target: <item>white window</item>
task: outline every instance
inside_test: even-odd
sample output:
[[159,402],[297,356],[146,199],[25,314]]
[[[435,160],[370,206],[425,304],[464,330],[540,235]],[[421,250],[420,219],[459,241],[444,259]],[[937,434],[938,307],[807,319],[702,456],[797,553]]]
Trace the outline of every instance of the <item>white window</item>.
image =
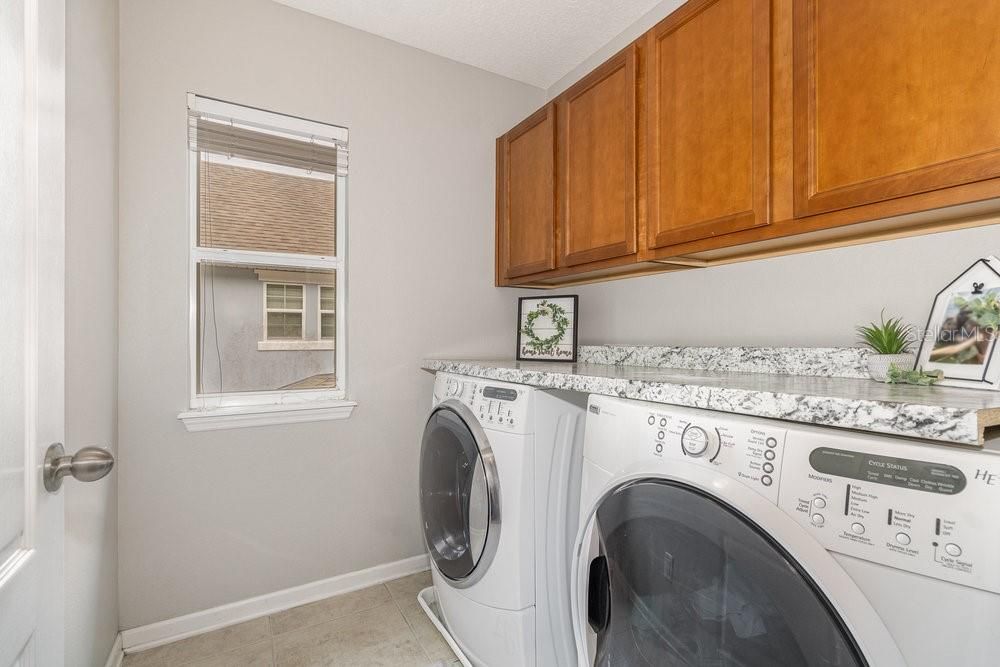
[[320,335],[320,339],[330,340],[335,339],[336,330],[335,287],[331,286],[319,286],[319,297],[320,311],[319,309]]
[[345,241],[347,164],[347,129],[192,95],[189,99],[189,204],[191,237],[190,276],[191,409],[179,415],[190,431],[349,417],[354,404],[346,400],[345,297]]
[[305,285],[300,285],[273,283],[265,283],[265,306],[264,331],[265,339],[304,339],[304,301]]

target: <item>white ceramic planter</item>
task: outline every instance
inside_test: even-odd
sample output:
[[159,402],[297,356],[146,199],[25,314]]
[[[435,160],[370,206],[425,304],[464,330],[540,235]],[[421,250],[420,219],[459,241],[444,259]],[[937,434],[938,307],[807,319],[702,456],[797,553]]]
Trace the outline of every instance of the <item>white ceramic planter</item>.
[[905,370],[912,370],[915,364],[916,358],[914,354],[908,353],[902,354],[873,354],[868,356],[867,361],[867,368],[872,379],[882,382],[887,382],[890,365],[894,364],[899,368]]

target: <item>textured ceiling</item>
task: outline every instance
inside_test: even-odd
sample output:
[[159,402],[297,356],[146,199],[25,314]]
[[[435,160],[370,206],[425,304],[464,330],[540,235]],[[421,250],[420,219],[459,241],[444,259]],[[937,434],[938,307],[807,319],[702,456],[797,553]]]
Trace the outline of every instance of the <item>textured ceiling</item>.
[[281,3],[411,46],[546,89],[655,6],[658,0],[276,0]]

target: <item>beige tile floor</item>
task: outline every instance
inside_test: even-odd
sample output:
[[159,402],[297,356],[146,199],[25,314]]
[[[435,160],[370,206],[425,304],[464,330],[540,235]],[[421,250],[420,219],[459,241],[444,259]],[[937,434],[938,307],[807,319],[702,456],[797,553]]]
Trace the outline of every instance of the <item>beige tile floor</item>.
[[461,665],[416,601],[416,594],[431,583],[429,572],[423,572],[386,583],[298,607],[126,656],[124,667],[247,667],[364,666],[423,667],[431,665]]

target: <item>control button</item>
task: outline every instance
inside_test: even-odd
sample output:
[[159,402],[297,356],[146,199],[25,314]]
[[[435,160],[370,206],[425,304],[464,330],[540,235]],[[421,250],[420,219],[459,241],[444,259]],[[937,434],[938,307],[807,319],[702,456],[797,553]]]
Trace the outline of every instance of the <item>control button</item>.
[[898,544],[905,546],[911,544],[911,538],[908,534],[903,532],[900,532],[895,535],[895,539]]
[[770,476],[765,474],[761,478],[761,483],[765,486],[771,486],[773,481],[771,477]]
[[660,430],[662,431],[658,431],[657,435],[657,439],[662,440],[663,440],[665,436],[664,431]]
[[861,535],[865,533],[865,527],[863,524],[855,522],[851,527],[852,532],[858,535]]
[[811,521],[814,525],[818,526],[822,526],[825,522],[825,518],[822,514],[814,513],[811,517]]
[[650,415],[648,418],[648,424],[650,425],[654,425],[656,420],[655,417],[656,416]]
[[667,423],[667,419],[664,417],[660,419],[659,423],[660,427],[666,427]]
[[447,381],[446,392],[448,396],[456,396],[460,394],[463,388],[463,383],[456,380],[451,379]]
[[769,462],[765,462],[762,467],[763,471],[766,473],[772,473],[774,470],[774,466],[773,464]]
[[947,543],[944,548],[946,553],[950,556],[954,557],[958,557],[962,555],[962,550],[960,546],[956,544],[952,543]]
[[773,437],[768,437],[765,442],[767,447],[772,448],[776,447],[777,443],[776,439]]
[[718,455],[720,448],[720,439],[716,430],[704,428],[693,424],[688,424],[680,435],[681,448],[686,455],[693,457],[704,457],[711,460]]
[[776,456],[774,451],[772,450],[765,450],[764,455],[764,457],[768,460],[773,460]]
[[812,504],[815,508],[820,509],[825,508],[827,504],[825,499],[820,497],[813,498]]
[[655,444],[655,450],[657,454],[662,453],[663,447],[664,446],[660,443]]
[[708,435],[706,431],[699,427],[688,427],[682,435],[681,443],[684,451],[691,456],[700,456],[704,454],[708,448]]

